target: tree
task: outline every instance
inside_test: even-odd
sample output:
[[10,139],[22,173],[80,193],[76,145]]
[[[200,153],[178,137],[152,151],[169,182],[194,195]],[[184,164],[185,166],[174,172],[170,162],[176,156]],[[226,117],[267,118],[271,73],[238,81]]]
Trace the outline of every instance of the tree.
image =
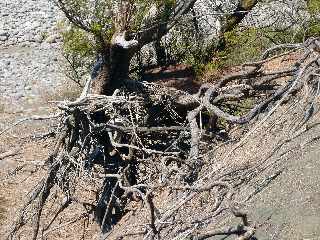
[[[156,42],[157,47],[161,38],[165,35],[176,25],[181,21],[182,17],[190,12],[197,1],[195,0],[182,1],[166,0],[161,1],[157,0],[153,1],[134,1],[130,0],[124,1],[100,1],[78,0],[55,0],[57,4],[72,24],[81,29],[93,35],[97,44],[99,53],[103,56],[104,62],[101,76],[95,81],[93,91],[98,94],[102,94],[109,95],[125,81],[128,79],[130,63],[134,54],[139,51],[142,47],[152,42]],[[224,34],[236,27],[258,2],[257,0],[240,0],[233,12],[225,15],[225,20],[219,34],[218,45],[214,42],[206,49],[207,53],[205,57],[205,61],[209,61],[213,52],[219,50],[223,50],[225,46]]]
[[190,11],[197,0],[179,1],[166,0],[162,1],[148,1],[96,1],[69,0],[57,0],[56,2],[59,7],[65,14],[69,21],[79,28],[93,35],[99,48],[99,52],[103,55],[104,61],[103,71],[105,76],[99,79],[95,86],[94,93],[109,95],[128,78],[130,62],[135,52],[139,51],[143,46],[156,40],[167,34],[169,30],[177,24],[182,16]]

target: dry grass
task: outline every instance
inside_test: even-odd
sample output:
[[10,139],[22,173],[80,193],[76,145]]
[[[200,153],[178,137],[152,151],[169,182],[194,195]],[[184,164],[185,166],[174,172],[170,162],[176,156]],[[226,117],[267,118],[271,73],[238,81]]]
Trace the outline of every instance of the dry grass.
[[299,51],[277,58],[276,58],[271,61],[264,64],[264,70],[266,70],[266,72],[277,71],[288,69],[301,57],[302,52],[300,53]]
[[61,88],[54,92],[47,92],[43,93],[42,98],[45,102],[56,101],[70,100],[71,101],[75,100],[76,98],[80,96],[81,92],[80,88],[78,87],[70,88],[66,87],[68,88]]
[[3,99],[1,97],[0,100],[0,113],[4,113],[5,111],[5,104]]
[[[12,224],[16,217],[19,210],[23,205],[28,195],[45,174],[46,170],[40,166],[48,156],[52,148],[52,139],[46,140],[33,140],[30,136],[46,133],[52,124],[51,120],[42,122],[26,122],[11,129],[0,137],[0,153],[9,151],[15,149],[19,149],[19,154],[0,160],[0,240],[5,239]],[[61,88],[52,92],[43,92],[40,101],[32,103],[22,102],[20,106],[24,110],[17,112],[10,102],[0,101],[0,131],[4,129],[19,119],[34,115],[49,115],[52,110],[46,103],[49,101],[64,100],[66,99],[71,100],[77,98],[80,91],[78,87],[67,84],[65,88]],[[63,228],[57,232],[48,233],[47,239],[80,239],[83,232],[83,221],[69,225],[67,231]],[[63,215],[55,223],[59,224],[64,216],[65,219],[73,219],[84,211],[82,209],[76,208],[72,208]],[[28,231],[24,231],[19,239],[30,239]]]
[[63,84],[58,87],[54,89],[49,89],[44,91],[40,97],[46,103],[52,101],[59,101],[68,100],[72,101],[79,97],[82,89],[75,83],[67,79],[67,80],[64,81]]
[[[285,69],[289,69],[299,58],[301,56],[302,52],[296,51],[298,52],[291,53],[287,55],[273,59],[273,60],[268,62],[263,65],[263,69],[266,73],[271,72],[280,71]],[[216,69],[210,70],[204,73],[199,80],[204,83],[213,83],[217,80],[224,76],[228,75],[235,74],[241,71],[242,69],[241,65],[237,66],[233,66],[225,67],[221,69]]]
[[[28,137],[36,133],[38,134],[47,132],[48,126],[48,122],[28,122],[16,127],[0,137],[0,153],[8,151],[16,148],[20,149],[19,154],[11,157],[8,157],[0,161],[0,240],[5,239],[19,211],[25,202],[28,195],[46,173],[46,169],[40,166],[46,159],[52,149],[53,143],[53,139],[43,140],[33,140]],[[60,215],[52,225],[53,228],[57,228],[61,224],[70,221],[65,227],[59,227],[59,230],[47,232],[46,239],[51,240],[70,239],[68,240],[91,239],[99,239],[94,237],[100,230],[93,220],[83,219],[73,222],[77,217],[85,211],[80,204],[74,204]],[[44,213],[43,221],[47,223],[52,219],[52,212],[59,208],[60,202],[56,202],[55,193],[60,194],[58,189],[54,189],[52,198],[46,207],[47,210]],[[20,239],[29,240],[32,229],[28,225],[20,235]],[[6,120],[6,125],[12,121],[12,115],[4,114],[0,121]],[[18,138],[17,136],[22,137],[22,139]]]
[[5,109],[5,105],[0,103],[0,113],[4,113]]
[[6,212],[7,212],[5,207],[7,203],[4,197],[0,196],[0,225],[2,225],[2,224],[6,218]]

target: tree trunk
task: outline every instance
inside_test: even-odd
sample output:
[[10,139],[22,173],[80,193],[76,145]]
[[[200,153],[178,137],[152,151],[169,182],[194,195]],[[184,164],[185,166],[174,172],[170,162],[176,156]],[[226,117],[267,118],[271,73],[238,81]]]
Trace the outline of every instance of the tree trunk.
[[137,42],[134,40],[128,40],[126,31],[119,33],[115,33],[111,40],[110,46],[106,47],[104,55],[105,59],[105,63],[102,67],[102,69],[92,84],[92,93],[97,94],[108,95],[112,95],[115,89],[120,88],[124,81],[129,78],[129,72],[130,62],[134,54],[137,49]]

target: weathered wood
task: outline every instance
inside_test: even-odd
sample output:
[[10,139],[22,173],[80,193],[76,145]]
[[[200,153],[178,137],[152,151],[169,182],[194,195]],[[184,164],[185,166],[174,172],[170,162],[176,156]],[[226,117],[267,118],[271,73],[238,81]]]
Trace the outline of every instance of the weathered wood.
[[12,149],[14,150],[10,150],[6,152],[0,154],[0,160],[2,160],[8,157],[11,157],[16,155],[19,154],[20,149]]

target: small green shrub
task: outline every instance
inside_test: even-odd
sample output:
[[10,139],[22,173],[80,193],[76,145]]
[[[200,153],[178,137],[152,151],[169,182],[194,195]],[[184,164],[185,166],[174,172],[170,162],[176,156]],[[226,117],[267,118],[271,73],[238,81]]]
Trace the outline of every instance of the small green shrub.
[[236,116],[242,116],[249,112],[255,105],[255,104],[254,100],[250,98],[247,98],[237,102],[234,102],[233,114]]
[[236,29],[232,31],[225,34],[226,46],[225,50],[220,53],[219,59],[223,60],[223,65],[229,66],[242,64],[243,62],[250,61],[257,59],[260,55],[271,43],[261,34],[261,30],[257,28],[253,28],[241,29]]
[[307,21],[300,26],[298,26],[294,28],[283,30],[266,29],[264,33],[266,37],[276,44],[295,43],[300,43],[311,37],[319,37],[320,35],[320,23],[315,19],[311,17],[309,21]]
[[41,38],[43,39],[47,39],[49,35],[50,34],[46,31],[44,31],[40,33]]
[[308,0],[307,3],[307,9],[309,13],[313,15],[318,14],[320,13],[320,1],[318,0]]
[[79,83],[83,85],[87,75],[90,73],[91,69],[96,57],[97,51],[99,46],[95,42],[94,38],[84,31],[74,26],[69,26],[62,22],[57,25],[60,31],[63,39],[63,43],[62,48],[63,54],[68,63],[66,67],[66,72],[67,77],[75,82]]
[[320,0],[308,0],[306,9],[310,15],[308,18],[299,25],[286,29],[277,29],[267,28],[264,33],[272,42],[280,44],[283,43],[297,43],[302,42],[311,37],[320,37],[320,23],[319,19],[320,15]]
[[95,52],[96,52],[95,45],[95,44],[92,39],[91,40],[89,36],[87,33],[80,29],[75,27],[71,27],[71,28],[62,32],[63,40],[63,52],[67,54],[78,55],[79,57],[86,58],[94,56]]
[[253,28],[237,28],[230,32],[225,33],[224,37],[225,39],[225,46],[224,50],[215,52],[211,62],[206,63],[202,63],[195,66],[200,69],[199,73],[212,72],[224,68],[241,64],[248,61],[252,61],[257,59],[265,49],[271,45],[271,42],[262,34],[261,29],[256,28],[252,27]]
[[300,43],[311,37],[320,37],[320,22],[311,17],[309,21],[298,27],[285,30],[274,29],[270,28],[253,28],[241,29],[237,28],[230,32],[225,33],[225,42],[226,46],[224,50],[216,53],[213,57],[213,60],[208,63],[204,64],[198,61],[191,62],[196,68],[198,73],[213,71],[223,68],[238,65],[248,61],[253,61],[258,59],[265,50],[275,44],[294,43]]

